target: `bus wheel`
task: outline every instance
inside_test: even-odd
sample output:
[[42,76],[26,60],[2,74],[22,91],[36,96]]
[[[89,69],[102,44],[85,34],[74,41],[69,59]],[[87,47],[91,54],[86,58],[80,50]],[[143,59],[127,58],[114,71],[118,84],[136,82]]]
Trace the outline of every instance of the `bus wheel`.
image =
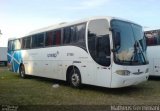
[[26,78],[24,65],[22,65],[21,64],[19,73],[21,78]]
[[76,88],[80,88],[81,84],[81,78],[79,70],[75,68],[76,69],[73,69],[70,73],[69,78],[69,82],[71,86]]

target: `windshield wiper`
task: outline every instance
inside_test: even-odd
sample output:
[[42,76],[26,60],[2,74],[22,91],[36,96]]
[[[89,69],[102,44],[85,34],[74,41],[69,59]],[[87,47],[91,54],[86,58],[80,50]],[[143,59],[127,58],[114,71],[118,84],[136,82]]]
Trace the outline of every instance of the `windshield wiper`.
[[[133,62],[140,62],[138,59],[142,60],[140,59],[142,59],[141,57],[143,57],[143,58],[142,62],[144,63],[142,64],[146,64],[146,62],[142,49],[141,50],[140,45],[137,40],[136,42],[135,40],[134,49],[134,53],[132,57],[131,56],[130,64],[133,64]],[[137,60],[135,61],[135,59],[137,56]],[[143,56],[138,55],[141,54]]]
[[138,47],[140,51],[140,53],[141,53],[144,60],[144,64],[148,63],[147,62],[146,59],[144,55],[142,45],[140,49],[140,42]]

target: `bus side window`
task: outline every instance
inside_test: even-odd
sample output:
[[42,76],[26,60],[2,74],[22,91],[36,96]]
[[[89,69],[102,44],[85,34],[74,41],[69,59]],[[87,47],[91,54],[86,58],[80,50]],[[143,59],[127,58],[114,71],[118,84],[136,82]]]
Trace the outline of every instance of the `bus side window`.
[[8,41],[8,50],[11,51],[12,49],[12,41]]
[[22,49],[26,49],[30,48],[31,37],[24,37],[26,38],[22,38],[22,42],[21,47]]
[[15,50],[20,50],[21,48],[21,39],[16,39],[14,42],[15,46]]
[[11,48],[12,46],[12,51],[16,50],[15,49],[15,40],[13,40],[11,46],[12,44]]
[[48,32],[46,33],[45,42],[45,46],[52,46],[53,44],[53,33],[54,35],[53,31]]
[[71,41],[71,28],[70,27],[66,27],[65,29],[64,27],[63,38],[63,44],[69,44]]
[[43,47],[44,45],[44,33],[40,33],[40,34],[33,35],[32,38],[32,48]]
[[37,47],[43,47],[44,45],[44,33],[41,33],[37,35]]
[[65,27],[63,31],[64,31],[63,34],[63,44],[70,44],[81,47],[85,47],[85,29],[86,25],[83,23],[84,24],[79,24],[74,26],[66,27]]
[[86,28],[85,24],[79,24],[81,25],[77,25],[76,28],[76,37],[79,42],[81,42],[85,41],[85,26]]
[[61,43],[61,30],[57,30],[55,31],[50,31],[46,33],[45,42],[45,46],[49,46],[60,45]]
[[75,39],[76,45],[84,48],[86,47],[85,42],[85,32],[86,26],[83,22],[83,24],[80,24],[76,26],[76,34],[75,38],[77,39]]
[[57,30],[56,32],[55,30],[55,44],[53,45],[60,45],[61,41],[61,30]]

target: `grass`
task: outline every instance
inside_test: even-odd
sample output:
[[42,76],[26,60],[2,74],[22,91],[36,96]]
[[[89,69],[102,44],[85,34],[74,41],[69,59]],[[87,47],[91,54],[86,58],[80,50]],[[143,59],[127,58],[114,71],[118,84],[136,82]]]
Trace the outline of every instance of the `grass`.
[[[138,85],[124,88],[113,89],[98,87],[86,85],[81,89],[78,89],[72,88],[64,82],[51,79],[48,79],[36,77],[30,77],[26,79],[21,79],[18,74],[10,72],[6,68],[2,67],[0,67],[0,104],[2,105],[6,104],[13,105],[116,105],[156,105],[160,104],[160,78],[153,78],[148,81]],[[58,83],[61,87],[55,88],[51,87],[54,83]]]

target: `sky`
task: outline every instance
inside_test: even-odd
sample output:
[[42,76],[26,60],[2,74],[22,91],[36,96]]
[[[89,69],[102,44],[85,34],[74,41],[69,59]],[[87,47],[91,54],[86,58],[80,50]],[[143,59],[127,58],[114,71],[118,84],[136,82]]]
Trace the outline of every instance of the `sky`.
[[0,29],[2,33],[2,35],[0,35],[0,47],[5,46],[7,46],[7,42],[8,38],[19,37],[24,35],[28,33],[33,30],[48,26],[63,22],[70,22],[81,19],[96,16],[111,16],[118,17],[130,20],[135,22],[141,25],[146,28],[160,28],[160,0],[0,0]]

